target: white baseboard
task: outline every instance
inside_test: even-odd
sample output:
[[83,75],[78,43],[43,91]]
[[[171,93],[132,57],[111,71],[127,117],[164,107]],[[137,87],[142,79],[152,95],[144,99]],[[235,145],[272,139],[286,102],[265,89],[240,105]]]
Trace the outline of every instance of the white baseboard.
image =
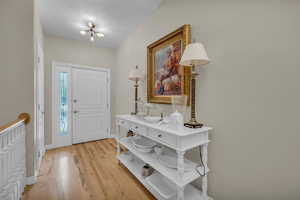
[[36,176],[32,176],[30,177],[26,177],[26,185],[32,185],[36,183],[37,183],[37,177]]
[[42,151],[42,158],[45,154],[46,150],[45,146],[41,151]]
[[36,170],[36,176],[40,175],[39,174],[39,173],[41,166],[43,158],[45,154],[45,150],[46,151],[44,147],[41,151],[41,154],[38,161],[38,165],[39,169]]
[[72,146],[72,144],[68,145],[62,145],[52,144],[48,144],[50,145],[46,145],[45,148],[47,150],[49,150],[63,147]]
[[[45,150],[49,150],[58,148],[67,146],[71,146],[73,144],[69,145],[61,145],[51,144],[47,144],[49,145],[45,145]],[[111,134],[106,138],[116,139],[116,135],[115,134]]]
[[50,145],[45,145],[45,149],[47,150],[54,149],[55,148],[53,144],[48,144]]
[[110,134],[108,138],[113,139],[117,138],[116,137],[116,135],[114,134]]
[[55,149],[60,147],[64,147],[60,145],[50,144],[49,145],[45,145],[45,149],[48,150]]

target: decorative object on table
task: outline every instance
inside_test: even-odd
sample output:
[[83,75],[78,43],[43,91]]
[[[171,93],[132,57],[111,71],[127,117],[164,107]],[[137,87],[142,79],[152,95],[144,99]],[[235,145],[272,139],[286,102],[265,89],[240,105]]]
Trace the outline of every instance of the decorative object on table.
[[147,75],[148,83],[148,89],[147,93],[148,98],[148,102],[155,103],[167,104],[171,104],[171,95],[185,95],[189,96],[190,88],[190,70],[188,67],[184,68],[180,67],[179,62],[184,49],[190,42],[190,25],[185,25],[180,28],[153,43],[148,46],[148,71]]
[[133,115],[137,115],[138,111],[138,86],[139,88],[138,82],[142,80],[143,80],[144,76],[142,72],[138,67],[137,65],[134,69],[132,69],[129,75],[129,80],[135,81],[135,86],[134,84],[135,90],[135,98],[134,102],[135,108],[134,112],[130,113]]
[[90,41],[93,42],[95,41],[95,38],[100,38],[104,37],[104,34],[100,32],[98,32],[94,29],[96,29],[96,25],[92,22],[88,22],[87,27],[87,29],[85,30],[81,30],[80,33],[82,35],[88,35],[90,37]]
[[192,43],[194,44],[189,44],[186,48],[180,61],[181,66],[189,66],[192,68],[191,77],[191,119],[189,122],[185,123],[185,126],[191,128],[200,128],[204,125],[196,121],[196,114],[195,110],[196,96],[195,92],[196,88],[196,77],[198,74],[195,70],[196,65],[197,66],[201,66],[205,65],[209,63],[209,60],[206,52],[204,46],[200,43]]
[[169,124],[168,124],[170,128],[178,130],[182,130],[184,126],[184,119],[183,114],[185,114],[187,102],[187,96],[183,95],[181,96],[172,96],[172,104],[173,112],[170,116]]
[[131,130],[130,129],[127,133],[127,137],[131,137],[135,135],[133,131]]
[[164,125],[168,125],[170,121],[170,119],[169,115],[164,116],[164,113],[161,113],[161,116],[158,124],[159,126]]
[[151,175],[154,171],[154,170],[150,165],[146,164],[145,164],[142,169],[142,175],[143,177],[147,177]]

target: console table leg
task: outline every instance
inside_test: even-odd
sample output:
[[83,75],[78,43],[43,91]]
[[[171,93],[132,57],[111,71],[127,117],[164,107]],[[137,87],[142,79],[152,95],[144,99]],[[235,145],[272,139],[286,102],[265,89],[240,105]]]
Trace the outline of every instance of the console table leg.
[[177,186],[177,200],[184,200],[184,187],[181,187]]
[[[207,190],[208,185],[207,176],[207,172],[204,173],[206,173],[202,178],[202,188],[203,196],[205,200],[208,200],[207,192],[208,188]],[[203,163],[206,170],[208,165],[207,165],[208,149],[208,144],[204,144],[206,145],[202,145],[201,148]]]
[[[184,156],[185,152],[183,151],[177,151],[177,159],[178,175],[178,179],[181,180],[182,180],[182,179],[184,175]],[[179,187],[178,185],[177,190],[177,200],[184,200],[184,187]]]

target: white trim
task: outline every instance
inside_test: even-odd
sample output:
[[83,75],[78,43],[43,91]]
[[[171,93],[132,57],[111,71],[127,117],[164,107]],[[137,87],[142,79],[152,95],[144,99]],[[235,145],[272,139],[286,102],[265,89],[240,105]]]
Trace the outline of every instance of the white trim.
[[[34,112],[33,116],[34,120],[34,159],[33,163],[34,173],[38,175],[41,165],[40,165],[43,158],[43,152],[45,147],[44,143],[45,137],[45,121],[43,121],[43,133],[41,141],[37,141],[41,138],[37,136],[40,134],[40,130],[38,117],[41,111],[39,105],[43,104],[42,105],[42,112],[46,111],[45,110],[45,93],[44,95],[45,90],[44,88],[45,82],[44,69],[45,71],[44,60],[44,54],[43,49],[40,43],[38,41],[35,46],[35,54],[34,59],[35,63],[34,68]],[[43,97],[42,98],[43,102],[40,102],[39,96],[41,95],[39,89],[41,89],[37,86],[40,84],[40,78],[42,78],[42,93]],[[42,74],[42,77],[38,76]],[[44,114],[42,114],[43,116],[44,118]]]
[[46,145],[46,151],[49,150],[59,148],[59,146],[58,145],[50,144],[48,145]]
[[50,144],[49,145],[45,145],[46,152],[48,150],[50,150],[55,148],[54,145]]
[[[108,129],[108,133],[107,138],[111,138],[112,137],[111,130],[111,83],[111,69],[109,68],[92,67],[90,66],[81,65],[66,63],[54,61],[52,61],[52,91],[51,95],[52,105],[52,134],[51,132],[52,141],[54,141],[56,127],[55,110],[55,96],[52,94],[55,94],[55,78],[56,68],[60,66],[72,68],[93,70],[105,72],[107,73],[108,91],[107,100],[109,109],[108,110],[108,122],[109,124]],[[56,144],[53,143],[49,145],[46,145],[46,150],[58,148],[63,146]],[[72,97],[73,88],[72,84],[70,84],[71,90],[71,95]],[[73,128],[73,124],[71,119],[70,127]],[[71,130],[71,137],[73,138],[72,133],[73,135],[73,130]],[[71,74],[71,80],[72,78],[72,72]],[[66,145],[64,146],[68,146],[70,145]],[[73,107],[72,105],[70,106]],[[72,146],[72,141],[71,144]],[[71,103],[72,104],[72,100]]]
[[114,133],[111,133],[109,137],[108,138],[112,139],[116,139],[117,137],[118,136]]
[[112,136],[111,130],[112,124],[111,118],[112,114],[111,105],[111,92],[112,88],[111,83],[111,71],[109,68],[107,71],[108,92],[107,97],[108,98],[107,101],[109,107],[108,112],[109,110],[108,115],[108,124],[109,122],[108,130],[108,134],[107,136],[108,138]]
[[52,144],[47,144],[45,145],[46,151],[48,150],[55,149],[55,146]]
[[53,144],[49,144],[45,146],[46,151],[49,150],[55,149],[58,148],[68,146],[72,146],[70,145],[59,145]]
[[109,72],[109,76],[110,74],[110,70],[111,72],[110,68],[106,68],[94,67],[84,65],[80,65],[67,63],[62,62],[52,61],[52,68],[57,66],[61,66],[73,68],[86,69],[98,71],[102,71]]
[[46,151],[45,144],[44,147],[42,150],[42,157],[45,155]]
[[40,149],[40,154],[41,154],[38,160],[38,163],[39,169],[36,170],[36,176],[38,176],[39,175],[42,162],[43,159],[46,151],[45,146],[44,144],[41,150]]
[[[46,149],[45,151],[45,144],[41,150],[40,149],[40,154],[41,154],[38,160],[38,164],[39,168],[41,168],[41,164],[44,156],[45,154]],[[37,175],[39,175],[39,171],[41,170],[37,169],[36,171]]]
[[32,185],[36,183],[37,183],[37,176],[32,176],[30,177],[26,177],[26,185]]

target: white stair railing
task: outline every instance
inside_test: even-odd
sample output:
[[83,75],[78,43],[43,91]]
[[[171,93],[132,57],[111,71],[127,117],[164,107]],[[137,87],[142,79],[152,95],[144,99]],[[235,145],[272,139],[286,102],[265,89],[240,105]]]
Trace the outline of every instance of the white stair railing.
[[22,194],[24,190],[25,184],[26,170],[25,155],[25,143],[26,125],[29,121],[29,115],[24,113],[19,116],[19,119],[12,122],[4,126],[0,127],[0,200],[17,200],[21,199]]

